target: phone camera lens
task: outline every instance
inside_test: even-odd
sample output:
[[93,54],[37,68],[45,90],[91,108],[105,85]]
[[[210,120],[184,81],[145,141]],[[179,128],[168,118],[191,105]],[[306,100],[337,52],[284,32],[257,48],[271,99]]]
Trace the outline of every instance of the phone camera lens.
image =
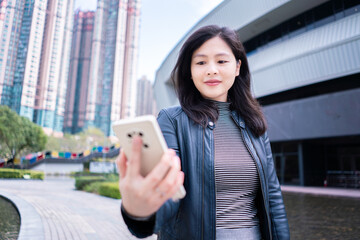
[[132,138],[132,135],[130,133],[126,135],[129,136],[127,137]]
[[139,132],[139,136],[141,136],[142,138],[143,134],[142,132],[141,132]]
[[146,144],[143,145],[145,146],[143,147],[148,148],[148,145]]

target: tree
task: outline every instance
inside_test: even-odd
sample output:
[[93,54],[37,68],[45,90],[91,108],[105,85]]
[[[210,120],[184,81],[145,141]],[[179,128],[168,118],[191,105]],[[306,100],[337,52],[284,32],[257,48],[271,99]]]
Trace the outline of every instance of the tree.
[[78,153],[90,149],[95,146],[111,146],[111,142],[100,129],[93,127],[89,127],[84,131],[74,135],[65,133],[63,137],[59,138],[60,137],[49,136],[48,141],[46,147],[47,150],[56,151],[73,152]]
[[43,131],[41,127],[33,123],[28,119],[24,117],[18,115],[7,106],[0,106],[0,157],[7,158],[11,160],[15,159],[19,154],[24,153],[35,152],[43,150],[47,141],[47,137]]

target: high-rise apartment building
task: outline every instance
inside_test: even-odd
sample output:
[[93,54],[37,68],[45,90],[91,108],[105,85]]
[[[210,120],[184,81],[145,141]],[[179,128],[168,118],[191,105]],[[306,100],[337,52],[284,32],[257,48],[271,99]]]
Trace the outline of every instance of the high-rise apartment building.
[[96,90],[96,85],[92,90],[89,83],[91,52],[93,35],[95,12],[91,11],[85,12],[79,11],[75,13],[74,20],[74,28],[72,42],[72,47],[70,61],[70,68],[66,106],[65,110],[64,131],[73,133],[78,132],[87,127],[88,122],[86,122],[87,106],[91,111],[91,95],[93,90]]
[[[86,72],[86,75],[71,74],[68,84],[77,88],[81,85],[81,89],[74,91],[82,94],[74,94],[74,100],[70,97],[68,101],[72,101],[76,103],[71,111],[71,102],[68,103],[69,111],[67,111],[66,124],[65,130],[69,132],[77,132],[90,126],[94,126],[99,128],[107,135],[112,135],[111,123],[119,119],[135,115],[136,95],[136,67],[138,43],[139,32],[140,0],[98,0],[92,32],[92,45],[80,44],[80,49],[86,46],[86,50],[76,50],[72,54],[80,53],[90,55],[90,68],[87,61],[85,65],[78,65],[77,72]],[[83,28],[82,37],[90,38],[90,33],[85,34],[84,26]],[[81,82],[82,84],[77,84],[74,82]],[[79,26],[75,28],[79,31]],[[76,67],[73,63],[71,67]],[[88,40],[82,40],[88,43]]]
[[[29,3],[24,0],[12,1],[2,0],[0,6],[1,18],[0,31],[0,103],[4,105],[12,106],[14,99],[18,97],[13,95],[13,91],[15,67],[17,59],[18,46],[23,47],[24,45],[23,40],[19,45],[21,31],[27,24],[28,26],[27,16],[32,14],[32,11],[28,11],[31,7]],[[40,24],[44,21],[40,18],[38,22]],[[25,22],[23,27],[22,25],[23,17]],[[39,9],[43,8],[44,6],[40,4]],[[29,28],[25,30],[29,32]],[[27,105],[31,105],[31,103]]]
[[57,132],[62,132],[63,128],[63,121],[65,109],[65,101],[67,85],[70,52],[71,48],[71,31],[73,24],[73,6],[74,0],[48,0],[47,14],[46,19],[45,32],[43,40],[41,59],[41,65],[39,71],[39,75],[37,83],[34,119],[35,122],[46,129],[53,130]]
[[28,118],[43,127],[49,133],[54,132],[62,132],[64,112],[66,88],[68,76],[69,58],[71,43],[74,0],[2,0],[0,4],[0,85],[0,103],[9,106],[19,114]]
[[156,112],[156,105],[153,93],[153,89],[151,81],[149,80],[144,76],[142,78],[137,81],[137,95],[136,114],[137,116],[153,114],[157,113]]
[[17,52],[16,59],[16,67],[14,73],[12,88],[12,93],[13,95],[12,102],[8,104],[14,110],[19,114],[33,120],[33,116],[35,107],[35,103],[37,83],[40,65],[42,45],[46,21],[46,15],[47,1],[32,1],[26,0],[22,13],[23,13],[21,24],[20,35],[18,44],[15,48]]
[[140,25],[140,0],[128,0],[128,7],[126,27],[125,50],[124,63],[123,86],[122,90],[121,109],[121,118],[130,117],[135,115],[136,95],[136,68],[138,49],[138,44]]
[[[95,32],[97,39],[94,38],[94,44],[99,40],[102,44],[97,46],[99,50],[98,55],[92,57],[103,59],[98,65],[93,64],[92,67],[98,69],[97,76],[103,76],[95,82],[97,82],[98,90],[96,99],[95,120],[96,125],[102,129],[107,135],[111,135],[111,122],[127,117],[134,116],[135,114],[136,82],[135,78],[139,31],[140,5],[140,1],[136,0],[99,0],[95,25]],[[93,63],[98,61],[94,59]]]
[[44,128],[47,133],[62,132],[64,128],[69,132],[78,132],[90,126],[99,127],[106,135],[111,135],[111,123],[116,120],[135,115],[136,99],[136,68],[139,28],[140,0],[98,0],[97,12],[87,13],[78,12],[75,18],[76,24],[75,33],[73,33],[73,10],[74,0],[0,0],[0,103],[9,106],[19,114],[28,118]]
[[124,54],[124,47],[126,26],[125,24],[127,16],[127,7],[121,4],[121,1],[117,0],[99,0],[96,13],[94,43],[97,53],[93,55],[91,69],[95,68],[94,75],[91,75],[91,81],[93,86],[97,85],[96,97],[95,118],[95,125],[101,129],[105,134],[109,134],[110,130],[111,118],[112,112],[120,116],[120,101],[114,101],[113,96],[121,96],[120,93],[122,85],[122,75],[117,74],[124,68],[117,65],[119,64],[123,64]]

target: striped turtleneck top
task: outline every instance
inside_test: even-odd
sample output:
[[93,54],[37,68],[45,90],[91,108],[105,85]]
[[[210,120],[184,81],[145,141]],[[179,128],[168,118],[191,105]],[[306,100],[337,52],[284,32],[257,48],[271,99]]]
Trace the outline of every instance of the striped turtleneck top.
[[259,224],[255,202],[255,198],[259,189],[259,178],[255,161],[254,161],[243,141],[240,130],[232,118],[229,107],[231,103],[223,102],[215,102],[219,111],[219,118],[215,124],[214,133],[215,157],[215,175],[216,197],[216,229],[230,229],[249,228],[258,226]]

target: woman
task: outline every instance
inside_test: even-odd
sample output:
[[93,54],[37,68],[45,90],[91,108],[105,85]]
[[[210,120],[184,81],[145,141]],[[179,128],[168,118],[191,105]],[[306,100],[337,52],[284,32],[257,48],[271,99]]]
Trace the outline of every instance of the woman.
[[[245,51],[235,32],[229,29],[216,26],[206,26],[193,33],[183,45],[172,75],[181,106],[164,109],[159,113],[158,121],[170,150],[162,158],[160,162],[148,176],[142,177],[139,173],[139,164],[141,156],[141,140],[137,137],[133,142],[133,158],[128,160],[122,153],[118,160],[120,176],[120,190],[122,194],[122,215],[130,231],[138,237],[145,237],[157,232],[159,239],[289,239],[289,229],[280,187],[274,167],[270,145],[266,132],[266,124],[260,106],[251,94],[249,69]],[[183,183],[188,195],[178,202],[170,199],[179,188]]]

